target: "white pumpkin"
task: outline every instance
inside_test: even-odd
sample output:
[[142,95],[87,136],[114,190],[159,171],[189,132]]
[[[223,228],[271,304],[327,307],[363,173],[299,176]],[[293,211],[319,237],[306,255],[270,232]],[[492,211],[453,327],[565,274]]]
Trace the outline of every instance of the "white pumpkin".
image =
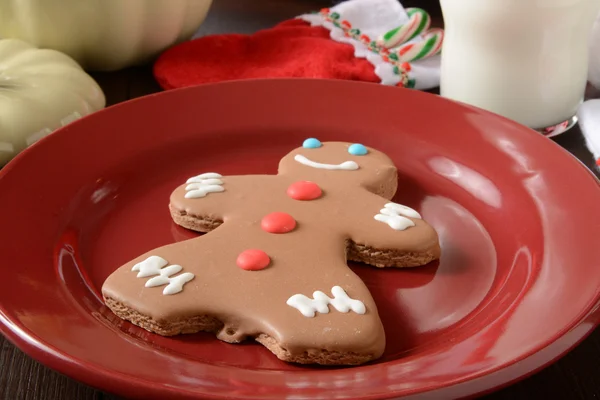
[[54,50],[36,48],[29,44],[17,39],[1,39],[0,44],[0,166],[9,161],[22,150],[53,131],[81,117],[101,109],[105,106],[105,97],[97,83],[72,59],[66,55]]
[[590,43],[590,50],[589,73],[589,80],[596,88],[600,89],[600,13],[596,20],[592,31]]
[[212,0],[0,0],[0,37],[21,39],[41,48],[55,49],[71,56],[85,69],[108,71],[143,63],[171,45],[191,37],[205,19]]

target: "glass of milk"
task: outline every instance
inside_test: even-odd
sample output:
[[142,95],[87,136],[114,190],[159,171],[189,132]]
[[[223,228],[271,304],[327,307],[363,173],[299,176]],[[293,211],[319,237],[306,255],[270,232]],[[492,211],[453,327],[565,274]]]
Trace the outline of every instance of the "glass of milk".
[[589,42],[592,25],[600,9],[600,0],[440,0],[445,24],[445,35],[442,53],[441,82],[440,95],[494,112],[551,136],[566,130],[576,123],[576,112],[583,99],[588,74]]

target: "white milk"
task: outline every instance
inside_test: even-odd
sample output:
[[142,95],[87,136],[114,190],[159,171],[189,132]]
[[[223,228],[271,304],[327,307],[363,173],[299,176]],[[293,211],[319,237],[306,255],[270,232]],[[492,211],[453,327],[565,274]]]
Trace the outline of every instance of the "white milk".
[[592,25],[600,7],[600,0],[441,0],[445,26],[445,38],[442,52],[441,95],[497,113],[533,128],[542,128],[558,124],[574,116],[583,98],[588,70],[588,42]]

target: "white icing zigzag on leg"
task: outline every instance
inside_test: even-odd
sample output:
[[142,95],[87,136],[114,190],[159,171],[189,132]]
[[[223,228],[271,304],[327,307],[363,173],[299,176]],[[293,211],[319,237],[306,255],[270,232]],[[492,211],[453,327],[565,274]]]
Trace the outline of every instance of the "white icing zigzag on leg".
[[190,178],[186,182],[187,184],[185,198],[200,198],[204,197],[209,193],[223,192],[225,190],[222,185],[223,185],[222,177],[220,174],[214,173],[206,173]]
[[167,266],[168,262],[163,258],[156,256],[150,256],[149,258],[133,266],[132,271],[138,271],[137,278],[143,278],[153,276],[155,276],[146,282],[145,287],[153,287],[167,285],[163,291],[163,295],[170,295],[178,293],[182,291],[185,284],[193,279],[195,275],[188,272],[182,274],[175,277],[171,277],[180,272],[183,268],[179,265],[173,265]]
[[413,209],[396,203],[388,203],[381,209],[379,214],[375,215],[375,220],[386,223],[394,230],[404,230],[415,225],[416,224],[407,217],[418,219],[422,219],[421,215]]
[[297,309],[306,317],[314,317],[316,312],[324,314],[329,313],[329,309],[328,305],[331,304],[338,312],[346,313],[351,310],[358,314],[365,314],[366,310],[364,303],[358,300],[350,298],[341,286],[334,286],[331,291],[334,297],[330,298],[324,293],[316,290],[313,294],[313,299],[301,294],[296,294],[290,297],[286,303],[290,306]]

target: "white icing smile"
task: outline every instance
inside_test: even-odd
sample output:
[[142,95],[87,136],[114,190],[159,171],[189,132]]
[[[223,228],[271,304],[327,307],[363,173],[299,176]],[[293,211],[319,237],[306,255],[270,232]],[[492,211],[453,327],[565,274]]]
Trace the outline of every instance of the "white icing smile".
[[294,157],[296,161],[306,166],[320,169],[333,170],[356,170],[360,168],[357,163],[353,161],[346,161],[342,163],[338,164],[327,164],[315,162],[302,155],[298,154]]

